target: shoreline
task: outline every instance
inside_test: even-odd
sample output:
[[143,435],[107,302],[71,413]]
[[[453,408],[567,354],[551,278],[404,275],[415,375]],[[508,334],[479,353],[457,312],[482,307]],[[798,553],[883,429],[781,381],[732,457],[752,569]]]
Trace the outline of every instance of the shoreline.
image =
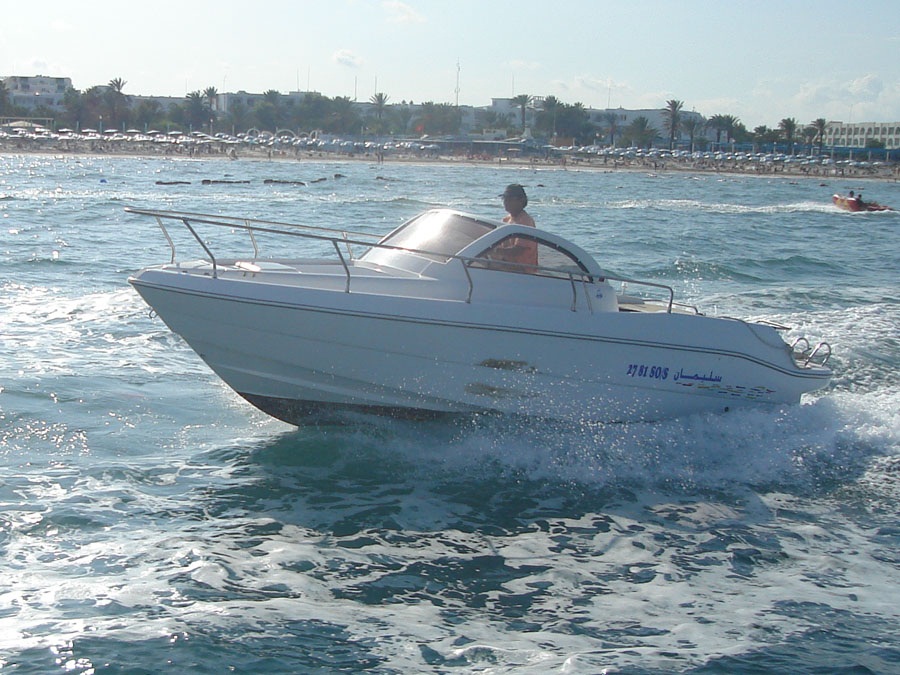
[[401,164],[482,166],[500,168],[590,171],[610,173],[621,172],[644,172],[652,174],[681,173],[730,176],[753,176],[767,178],[793,178],[857,180],[861,179],[888,182],[900,182],[900,164],[867,167],[814,165],[794,165],[782,162],[764,163],[754,161],[682,159],[618,158],[567,155],[551,158],[478,157],[429,153],[350,154],[315,151],[288,151],[265,148],[222,146],[181,146],[174,144],[133,144],[123,141],[71,141],[62,147],[24,139],[0,139],[0,155],[42,155],[50,157],[127,157],[157,159],[231,159],[236,161],[271,162],[324,162],[345,163],[364,162],[387,166],[393,163]]

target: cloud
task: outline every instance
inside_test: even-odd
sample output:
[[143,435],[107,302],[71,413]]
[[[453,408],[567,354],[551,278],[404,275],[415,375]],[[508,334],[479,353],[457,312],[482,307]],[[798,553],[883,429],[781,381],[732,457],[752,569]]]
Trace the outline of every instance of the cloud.
[[868,74],[851,80],[841,81],[833,81],[825,79],[815,82],[805,82],[794,91],[787,90],[778,94],[778,98],[785,101],[786,109],[794,111],[793,115],[801,119],[823,117],[830,120],[843,121],[893,121],[900,102],[900,86],[886,85],[879,76]]
[[[700,89],[689,91],[662,89],[648,90],[624,80],[593,73],[583,73],[564,78],[551,79],[546,91],[528,91],[533,94],[553,95],[567,104],[582,103],[591,108],[662,109],[671,98],[684,101],[684,110],[695,111],[707,117],[719,114],[735,115],[750,130],[762,125],[774,128],[784,118],[793,118],[803,125],[821,117],[829,121],[859,122],[868,121],[892,122],[897,120],[897,112],[900,108],[900,81],[880,73],[863,71],[847,77],[795,78],[778,74],[768,74],[749,85],[731,90],[727,87],[713,95],[705,95]],[[518,69],[528,77],[525,63],[520,63]]]
[[426,22],[426,18],[410,6],[398,0],[387,0],[381,4],[388,14],[387,20],[389,23],[406,24],[420,24]]
[[57,67],[55,65],[51,66],[49,62],[43,59],[37,58],[25,61],[26,66],[37,73],[41,73],[48,72]]
[[[592,92],[607,92],[612,88],[613,84],[610,79],[603,79],[592,76],[579,75],[575,77],[575,86]],[[616,88],[620,88],[619,84]]]
[[564,80],[560,79],[552,79],[550,85],[551,83],[550,93],[558,98],[561,98],[560,93],[570,92],[570,87],[569,83]]
[[355,69],[360,68],[363,64],[363,60],[350,50],[342,49],[334,53],[332,59],[338,64],[346,67]]
[[635,101],[636,94],[634,90],[629,84],[609,78],[603,78],[591,75],[577,75],[566,84],[565,89],[570,97],[574,97],[569,103],[580,102],[589,107],[602,108],[610,107],[615,108],[622,106],[627,107],[626,102]]
[[720,114],[736,116],[746,124],[753,122],[744,121],[738,112],[742,107],[740,101],[733,97],[724,96],[718,97],[704,98],[690,104],[689,109],[694,110],[707,117]]
[[524,71],[537,71],[541,67],[539,63],[535,62],[520,60],[514,60],[504,63],[505,67],[510,68],[513,72]]
[[64,34],[72,34],[77,30],[71,23],[59,18],[54,18],[49,21],[49,28],[53,33]]
[[824,82],[814,83],[807,82],[802,84],[800,88],[792,99],[805,107],[813,107],[826,105],[838,98],[844,98],[844,96],[832,86]]
[[882,81],[877,76],[869,74],[856,79],[849,83],[847,87],[850,94],[859,99],[872,101],[878,98],[884,88]]

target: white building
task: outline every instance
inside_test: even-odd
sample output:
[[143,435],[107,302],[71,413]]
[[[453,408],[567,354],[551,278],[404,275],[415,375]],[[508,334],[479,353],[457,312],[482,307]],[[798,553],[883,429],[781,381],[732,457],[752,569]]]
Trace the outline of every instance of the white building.
[[30,109],[41,107],[54,108],[62,108],[65,92],[72,87],[71,78],[38,76],[10,76],[0,78],[4,84],[8,93],[9,101],[12,105]]
[[[666,111],[662,108],[628,110],[620,107],[616,109],[588,109],[590,122],[601,129],[609,128],[609,118],[614,117],[616,125],[616,138],[620,137],[635,120],[641,117],[647,119],[649,126],[657,131],[658,138],[667,139],[669,134],[666,128]],[[679,115],[682,122],[692,118],[702,124],[705,120],[701,114],[694,111],[680,110]],[[715,137],[715,131],[704,127],[695,136],[695,141],[705,138],[712,141]],[[681,130],[676,136],[676,142],[687,142],[691,139],[689,134]]]
[[870,122],[846,123],[833,121],[828,123],[826,130],[825,145],[831,147],[842,147],[865,148],[870,141],[880,143],[888,150],[900,148],[900,122],[885,123],[881,122]]

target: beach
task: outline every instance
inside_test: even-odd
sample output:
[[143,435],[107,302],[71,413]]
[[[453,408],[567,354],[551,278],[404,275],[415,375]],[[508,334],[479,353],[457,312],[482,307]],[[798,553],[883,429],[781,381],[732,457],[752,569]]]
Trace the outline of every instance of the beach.
[[641,151],[630,149],[605,150],[601,152],[549,151],[542,156],[498,156],[460,152],[443,152],[434,143],[408,142],[392,145],[389,150],[371,148],[347,151],[348,143],[336,144],[320,149],[299,148],[275,143],[244,143],[223,142],[207,136],[201,137],[161,135],[155,136],[117,134],[111,137],[55,136],[0,136],[0,154],[28,154],[109,156],[178,157],[201,159],[229,158],[235,160],[276,161],[360,161],[372,163],[439,163],[602,171],[683,172],[748,175],[829,178],[852,178],[900,181],[900,163],[841,160],[804,155],[786,156],[739,153],[683,153],[677,156],[659,150]]

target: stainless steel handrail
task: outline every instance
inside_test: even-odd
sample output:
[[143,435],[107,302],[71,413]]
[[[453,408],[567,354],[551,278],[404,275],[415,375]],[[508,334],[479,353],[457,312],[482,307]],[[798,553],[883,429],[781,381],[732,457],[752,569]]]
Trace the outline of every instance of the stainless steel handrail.
[[217,278],[217,262],[213,253],[201,238],[191,224],[187,218],[182,218],[181,220],[210,258],[213,268],[213,278]]
[[[667,291],[669,298],[667,305],[667,313],[671,313],[675,304],[674,299],[674,289],[670,286],[663,284],[624,277],[614,275],[606,274],[604,279],[622,282],[624,284],[633,284],[661,289]],[[696,313],[700,314],[693,306],[683,305],[695,309]]]
[[791,352],[795,361],[805,366],[814,365],[825,366],[830,359],[832,352],[831,344],[823,341],[818,343],[813,348],[805,337],[797,337],[790,345]]
[[[259,258],[259,250],[257,242],[254,234],[252,230],[249,230],[249,234],[254,251],[254,258]],[[245,225],[247,224],[247,220],[245,219]]]
[[467,280],[468,286],[468,290],[466,299],[466,303],[470,305],[474,289],[474,283],[471,276],[469,269],[470,266],[465,261],[460,258],[457,258],[460,262],[462,266]]
[[[162,211],[128,207],[125,212],[154,217],[163,231],[172,252],[172,263],[176,263],[176,247],[161,219],[169,219],[181,221],[207,254],[213,267],[213,277],[217,278],[218,264],[214,254],[191,224],[206,224],[248,231],[256,259],[259,255],[259,248],[254,233],[263,233],[292,236],[331,243],[335,250],[344,272],[345,280],[345,292],[350,293],[352,275],[348,260],[356,260],[350,245],[401,251],[410,253],[435,256],[458,260],[462,263],[468,283],[467,303],[471,302],[474,289],[474,284],[469,268],[473,266],[489,266],[487,259],[441,253],[369,241],[351,239],[348,235],[378,239],[380,235],[323,227],[301,225],[272,221],[186,212]],[[572,311],[577,311],[577,282],[582,281],[588,312],[593,313],[594,309],[586,285],[598,281],[609,280],[661,289],[669,294],[666,312],[671,313],[674,305],[674,289],[667,285],[608,274],[598,276],[585,272],[576,272],[512,262],[502,262],[504,269],[518,268],[531,273],[543,273],[559,279],[568,279],[573,292]],[[341,250],[341,244],[347,247],[347,257]],[[281,227],[288,227],[303,231],[285,230]],[[339,234],[314,234],[315,231]]]
[[170,247],[171,253],[171,264],[174,264],[176,260],[176,249],[174,243],[169,234],[167,229],[163,223],[161,218],[157,215],[156,220],[166,239]]
[[[808,365],[811,363],[816,363],[821,366],[825,366],[828,362],[832,354],[832,349],[830,344],[824,341],[818,343],[812,350],[807,357],[804,365]],[[813,360],[818,357],[818,362]]]
[[208,214],[201,213],[148,209],[133,207],[126,207],[125,212],[153,216],[159,218],[167,218],[179,220],[186,217],[197,221],[208,220],[218,225],[229,226],[242,223],[246,225],[252,223],[262,225],[282,226],[286,227],[327,232],[345,233],[360,237],[371,237],[377,239],[381,238],[380,234],[319,226],[313,226],[301,224],[224,215]]
[[350,269],[341,251],[337,240],[332,240],[332,244],[345,272],[345,292],[350,294],[351,273]]
[[806,337],[801,336],[796,338],[791,344],[790,347],[792,353],[805,354],[810,350],[810,346],[809,342]]

